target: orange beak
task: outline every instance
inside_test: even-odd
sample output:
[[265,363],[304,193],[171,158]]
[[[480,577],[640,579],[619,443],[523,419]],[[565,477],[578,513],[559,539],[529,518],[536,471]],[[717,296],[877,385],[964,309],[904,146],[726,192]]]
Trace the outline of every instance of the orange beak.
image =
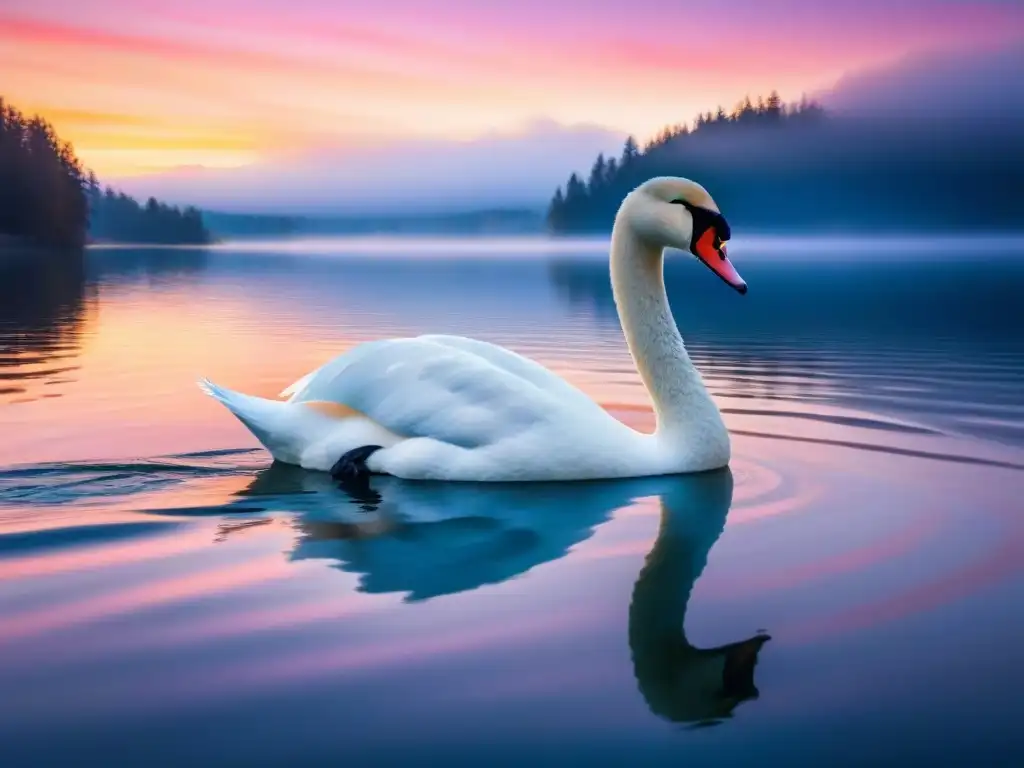
[[747,291],[747,285],[727,257],[725,245],[721,244],[716,248],[717,233],[714,227],[709,227],[701,236],[693,249],[696,256],[722,279],[740,293],[744,295]]

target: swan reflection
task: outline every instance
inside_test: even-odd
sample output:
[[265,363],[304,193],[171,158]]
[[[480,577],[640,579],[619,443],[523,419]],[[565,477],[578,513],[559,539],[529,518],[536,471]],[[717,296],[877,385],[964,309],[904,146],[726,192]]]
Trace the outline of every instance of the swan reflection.
[[760,650],[769,637],[760,633],[742,640],[711,648],[697,648],[688,641],[685,630],[686,613],[694,585],[706,566],[708,554],[722,532],[731,503],[733,482],[730,470],[683,478],[675,478],[660,494],[661,513],[658,535],[635,584],[629,610],[629,642],[637,684],[653,714],[678,723],[711,723],[729,716],[739,703],[759,696],[753,677]]
[[[359,590],[369,593],[403,593],[409,602],[469,591],[488,584],[499,584],[566,555],[571,547],[589,538],[614,512],[635,499],[657,494],[658,483],[649,480],[560,483],[518,483],[496,484],[408,482],[387,476],[377,477],[360,494],[341,494],[327,475],[276,464],[259,475],[244,495],[277,497],[298,513],[292,521],[298,535],[289,557],[293,560],[324,559],[340,570],[361,575]],[[272,510],[277,504],[261,501],[261,506]]]
[[359,590],[369,593],[403,593],[409,602],[462,592],[512,579],[538,566],[562,558],[620,509],[639,498],[658,497],[661,512],[658,534],[635,583],[628,611],[628,638],[637,687],[653,713],[672,722],[706,724],[729,717],[737,705],[759,695],[753,679],[759,652],[769,636],[758,634],[717,647],[699,648],[688,642],[684,626],[692,589],[705,567],[709,552],[722,533],[732,498],[733,480],[729,469],[696,475],[618,481],[547,484],[477,484],[408,482],[380,476],[356,498],[340,496],[327,476],[277,464],[259,475],[244,494],[250,499],[261,496],[272,510],[276,498],[293,510],[297,540],[289,556],[292,560],[320,559],[343,571],[361,575]]

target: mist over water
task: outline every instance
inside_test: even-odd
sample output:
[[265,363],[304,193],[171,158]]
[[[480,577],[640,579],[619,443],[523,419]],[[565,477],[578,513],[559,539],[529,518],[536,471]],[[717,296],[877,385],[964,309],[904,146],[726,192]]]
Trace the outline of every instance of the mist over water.
[[454,764],[743,762],[755,753],[767,762],[1017,764],[1024,756],[1015,721],[1024,681],[1011,661],[1024,638],[1024,529],[1018,513],[1024,477],[1024,245],[1013,238],[738,238],[731,254],[751,292],[740,298],[685,254],[671,255],[665,279],[676,320],[732,434],[735,457],[727,473],[622,482],[519,486],[436,485],[375,478],[367,494],[350,497],[321,475],[274,465],[240,424],[193,385],[198,375],[253,394],[271,397],[300,375],[362,340],[427,332],[458,333],[501,343],[547,364],[638,430],[653,428],[649,403],[625,346],[608,283],[606,243],[599,240],[329,240],[227,244],[205,249],[96,249],[55,269],[0,263],[0,690],[0,754],[16,765],[125,762],[246,764],[317,763],[344,756],[357,765],[429,757]]

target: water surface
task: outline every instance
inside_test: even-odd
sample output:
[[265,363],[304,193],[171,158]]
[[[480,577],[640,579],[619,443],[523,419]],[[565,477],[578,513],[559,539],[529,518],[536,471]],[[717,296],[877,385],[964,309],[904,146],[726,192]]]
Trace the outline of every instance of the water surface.
[[1020,764],[1024,638],[1024,248],[1015,242],[815,240],[737,242],[733,258],[752,289],[741,298],[683,255],[668,264],[669,295],[685,338],[734,436],[731,470],[690,477],[545,485],[437,485],[376,478],[369,492],[352,498],[321,475],[272,464],[243,427],[193,385],[196,376],[269,397],[318,364],[362,340],[424,332],[472,334],[532,356],[583,388],[620,419],[650,430],[652,415],[618,327],[600,242],[355,240],[230,245],[204,250],[108,249],[42,268],[11,262],[0,264],[0,760],[4,764],[382,764],[419,760],[471,765],[540,762],[626,764]]

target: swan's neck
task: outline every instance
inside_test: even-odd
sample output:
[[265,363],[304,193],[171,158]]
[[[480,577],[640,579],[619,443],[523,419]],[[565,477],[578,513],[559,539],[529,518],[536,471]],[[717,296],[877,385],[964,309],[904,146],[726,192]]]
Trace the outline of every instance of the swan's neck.
[[614,297],[628,346],[640,375],[652,399],[657,421],[656,435],[675,446],[685,446],[687,442],[706,436],[709,428],[719,435],[727,435],[720,416],[687,352],[673,317],[666,294],[663,272],[663,248],[648,242],[637,235],[627,221],[620,218],[613,229],[611,251],[611,277]]

